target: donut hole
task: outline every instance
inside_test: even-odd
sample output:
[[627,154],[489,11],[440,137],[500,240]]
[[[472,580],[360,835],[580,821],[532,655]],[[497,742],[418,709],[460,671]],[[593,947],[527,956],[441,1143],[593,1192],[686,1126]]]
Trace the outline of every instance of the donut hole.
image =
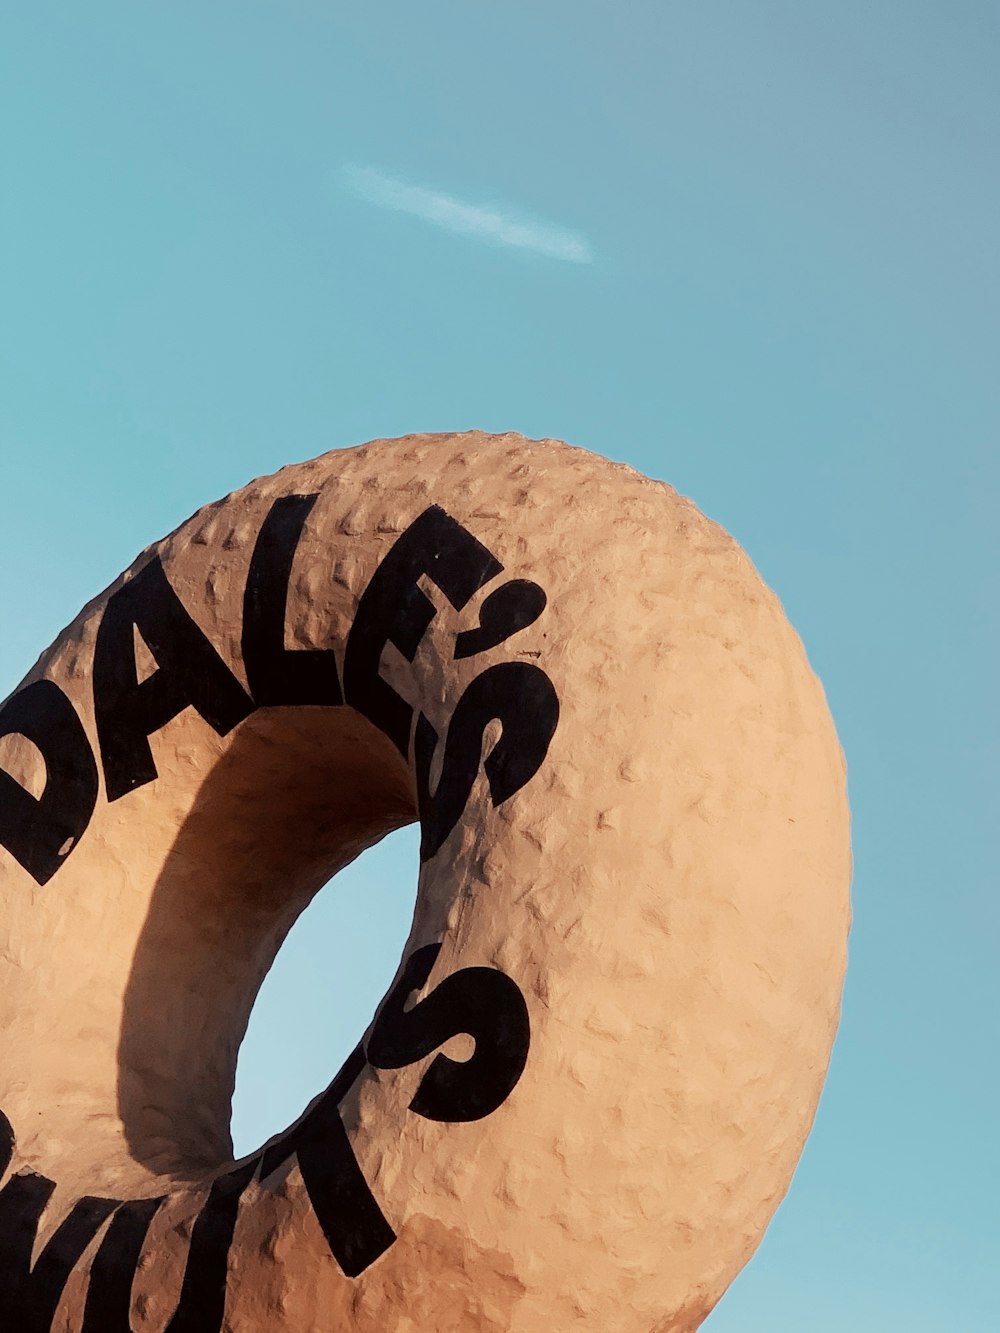
[[[129,1154],[145,1170],[182,1181],[199,1182],[233,1159],[230,1117],[239,1051],[259,989],[290,929],[323,887],[366,849],[415,819],[415,799],[408,767],[390,742],[352,708],[302,708],[260,709],[238,727],[199,788],[153,888],[125,991],[118,1056],[118,1110]],[[372,905],[369,929],[375,931],[379,911]],[[330,1042],[330,1068],[340,1052]],[[286,1045],[293,1050],[297,1036],[290,1030]],[[336,898],[340,885],[335,881],[326,892]]]
[[[420,831],[413,825],[390,833],[344,869],[308,905],[290,929],[257,995],[238,1057],[231,1129],[235,1157],[246,1155],[291,1123],[318,1091],[329,1083],[364,1031],[392,981],[412,922]],[[475,1049],[471,1037],[456,1037],[447,1053],[456,1059],[466,1059]]]

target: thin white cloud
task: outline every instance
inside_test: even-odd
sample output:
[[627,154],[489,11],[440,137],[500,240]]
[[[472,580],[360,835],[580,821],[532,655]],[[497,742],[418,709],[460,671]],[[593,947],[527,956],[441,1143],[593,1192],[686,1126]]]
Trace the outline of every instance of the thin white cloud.
[[585,264],[593,262],[594,257],[589,241],[579,233],[543,220],[532,218],[505,207],[468,203],[447,193],[408,184],[371,167],[348,164],[343,169],[345,184],[354,195],[378,207],[409,214],[449,231],[472,236],[495,244],[522,249],[562,261]]

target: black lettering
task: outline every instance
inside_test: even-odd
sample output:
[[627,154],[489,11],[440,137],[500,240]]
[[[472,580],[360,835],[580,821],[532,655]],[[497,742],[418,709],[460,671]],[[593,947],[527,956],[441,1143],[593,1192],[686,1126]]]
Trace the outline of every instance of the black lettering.
[[510,661],[489,667],[472,681],[459,700],[449,724],[440,778],[433,794],[429,788],[429,771],[439,737],[431,723],[421,713],[415,735],[415,763],[421,831],[420,857],[423,862],[435,855],[460,819],[479,771],[484,730],[490,721],[500,720],[502,728],[500,737],[483,762],[494,808],[510,798],[534,776],[545,757],[559,718],[559,699],[546,673],[536,665]]
[[46,779],[41,797],[36,799],[7,773],[0,769],[0,843],[40,885],[45,884],[64,862],[85,831],[95,807],[98,790],[98,772],[90,744],[72,702],[54,682],[44,679],[31,683],[8,699],[0,708],[0,736],[19,734],[37,746],[45,761]]
[[493,648],[538,619],[546,605],[546,594],[538,584],[528,580],[519,579],[506,582],[485,598],[480,609],[480,625],[474,629],[461,632],[456,639],[454,654],[456,660],[466,658]]
[[4,1112],[0,1109],[0,1179],[2,1179],[12,1159],[15,1145],[15,1138],[12,1127]]
[[335,1259],[348,1277],[356,1277],[392,1245],[397,1236],[383,1214],[357,1162],[339,1112],[339,1104],[365,1066],[364,1051],[358,1045],[332,1083],[300,1123],[287,1136],[265,1152],[261,1173],[262,1180],[295,1153],[306,1191]]
[[[93,668],[95,713],[108,798],[111,802],[158,776],[148,738],[190,705],[222,736],[254,710],[250,698],[184,607],[168,580],[159,559],[155,558],[108,600],[97,635]],[[156,670],[140,682],[133,647],[136,628],[158,664]]]
[[419,588],[417,581],[422,574],[431,579],[457,610],[461,610],[477,590],[502,571],[503,566],[466,529],[437,505],[424,511],[396,541],[374,573],[359,602],[345,653],[344,686],[345,701],[369,719],[390,738],[402,755],[407,756],[413,709],[379,676],[379,664],[384,645],[391,643],[411,662],[436,612],[432,602]]
[[30,1270],[31,1256],[40,1218],[55,1188],[54,1182],[33,1172],[26,1172],[12,1177],[0,1192],[0,1234],[4,1242],[0,1254],[0,1328],[17,1327],[17,1317],[21,1311]]
[[16,1330],[20,1333],[48,1333],[64,1288],[71,1272],[102,1224],[121,1201],[87,1196],[78,1200],[45,1246],[32,1268],[31,1256],[41,1216],[55,1189],[54,1182],[31,1171],[13,1177],[0,1193],[0,1234],[4,1242],[0,1257],[0,1328]]
[[260,1158],[256,1158],[216,1180],[194,1225],[179,1303],[166,1329],[166,1333],[220,1333],[224,1316],[229,1254],[235,1230],[241,1197],[256,1172]]
[[337,705],[343,703],[335,656],[333,649],[289,650],[285,647],[287,591],[296,549],[307,518],[318,497],[314,494],[285,496],[275,501],[263,523],[252,555],[244,599],[242,642],[243,659],[252,696],[258,706],[293,705]]
[[378,1069],[397,1069],[422,1059],[455,1035],[466,1033],[475,1040],[475,1050],[467,1061],[455,1061],[439,1052],[427,1069],[410,1104],[410,1109],[427,1119],[451,1123],[473,1121],[489,1115],[504,1102],[518,1082],[525,1066],[530,1042],[530,1026],[527,1006],[517,984],[506,973],[491,967],[466,967],[444,978],[429,995],[409,1009],[403,1007],[411,994],[425,986],[441,946],[435,943],[416,950],[407,961],[400,980],[386,998],[367,1042],[367,1059]]
[[133,1281],[149,1226],[165,1195],[157,1198],[130,1201],[122,1204],[114,1214],[92,1263],[81,1329],[81,1333],[131,1333],[130,1307]]

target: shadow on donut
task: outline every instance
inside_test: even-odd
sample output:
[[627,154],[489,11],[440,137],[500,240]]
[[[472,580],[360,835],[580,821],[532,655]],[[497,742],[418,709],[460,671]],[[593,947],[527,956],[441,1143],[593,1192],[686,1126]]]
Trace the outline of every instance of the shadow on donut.
[[415,819],[415,800],[409,771],[391,742],[351,708],[260,709],[236,729],[227,750],[206,777],[169,851],[152,892],[126,988],[118,1056],[118,1106],[131,1156],[152,1172],[195,1184],[233,1159],[229,1123],[238,1052],[259,987],[291,925],[323,885],[366,848]]

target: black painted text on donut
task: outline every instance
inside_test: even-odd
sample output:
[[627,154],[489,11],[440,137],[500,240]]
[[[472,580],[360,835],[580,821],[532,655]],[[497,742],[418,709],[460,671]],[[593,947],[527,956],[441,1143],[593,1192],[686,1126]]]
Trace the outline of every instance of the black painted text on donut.
[[[284,639],[289,577],[299,541],[318,495],[290,495],[274,501],[257,537],[245,585],[241,642],[246,689],[193,619],[155,556],[108,598],[98,626],[92,674],[97,756],[71,698],[51,679],[31,681],[0,706],[0,735],[22,735],[42,753],[46,784],[37,798],[0,767],[0,855],[11,855],[40,886],[49,883],[84,837],[100,797],[100,773],[110,803],[158,778],[151,737],[188,706],[220,735],[226,735],[258,707],[352,706],[377,726],[414,765],[423,861],[436,855],[460,820],[482,766],[494,807],[509,799],[535,775],[547,754],[560,715],[556,690],[540,665],[520,661],[494,662],[474,677],[457,700],[444,737],[379,674],[382,652],[390,643],[411,663],[437,609],[419,583],[428,578],[459,613],[504,567],[469,531],[437,505],[427,509],[400,535],[363,589],[344,649],[342,672],[334,648],[289,650]],[[392,1070],[430,1059],[408,1107],[414,1114],[447,1124],[475,1120],[495,1112],[515,1088],[527,1061],[530,1033],[527,1006],[514,980],[494,967],[466,967],[440,979],[425,997],[405,1007],[429,982],[441,945],[431,942],[409,955],[369,1034],[302,1120],[275,1143],[216,1179],[196,1212],[179,1300],[167,1329],[215,1333],[222,1327],[228,1258],[242,1196],[253,1181],[262,1182],[293,1158],[331,1251],[345,1274],[356,1277],[397,1238],[358,1165],[340,1115],[340,1104],[365,1067]],[[76,1201],[31,1265],[39,1223],[56,1184],[27,1169],[11,1177],[0,1191],[0,1329],[49,1330],[67,1279],[92,1241],[104,1230],[90,1268],[83,1333],[128,1331],[133,1278],[149,1228],[167,1197],[127,1201],[87,1196]],[[537,620],[547,604],[543,590],[529,579],[501,582],[480,604],[479,624],[455,633],[453,661],[488,652]],[[453,1061],[438,1049],[461,1032],[474,1038],[474,1053],[467,1061]],[[15,1132],[0,1111],[0,1180],[15,1155]],[[134,653],[136,631],[154,657],[156,668],[141,678]],[[499,739],[482,759],[483,734],[493,720],[502,724]],[[442,744],[440,778],[431,789],[432,764]]]

